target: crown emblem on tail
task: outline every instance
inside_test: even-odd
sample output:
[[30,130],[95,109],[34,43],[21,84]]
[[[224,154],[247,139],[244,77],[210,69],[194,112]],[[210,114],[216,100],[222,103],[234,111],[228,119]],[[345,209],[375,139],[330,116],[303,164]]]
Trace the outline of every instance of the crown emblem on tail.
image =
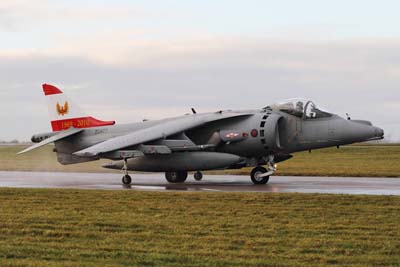
[[56,110],[57,108],[57,112],[59,116],[63,116],[67,114],[68,114],[69,110],[69,106],[68,102],[65,102],[64,106],[61,106],[57,101]]

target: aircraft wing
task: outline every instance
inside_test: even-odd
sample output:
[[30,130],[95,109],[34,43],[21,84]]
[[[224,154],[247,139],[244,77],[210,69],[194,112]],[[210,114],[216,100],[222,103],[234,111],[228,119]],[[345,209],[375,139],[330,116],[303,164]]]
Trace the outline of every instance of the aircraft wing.
[[254,115],[250,113],[218,112],[217,113],[199,114],[181,117],[171,120],[166,120],[166,121],[151,127],[139,130],[126,135],[113,138],[80,151],[74,153],[74,155],[85,157],[92,157],[101,154],[141,144],[159,139],[165,138],[172,135],[195,128],[210,122],[231,118],[240,117],[244,117]]
[[16,154],[22,154],[27,152],[38,148],[43,146],[60,140],[65,138],[76,134],[83,131],[85,129],[81,129],[71,128],[69,130],[63,131],[51,137],[46,139],[41,142],[29,147],[26,149]]

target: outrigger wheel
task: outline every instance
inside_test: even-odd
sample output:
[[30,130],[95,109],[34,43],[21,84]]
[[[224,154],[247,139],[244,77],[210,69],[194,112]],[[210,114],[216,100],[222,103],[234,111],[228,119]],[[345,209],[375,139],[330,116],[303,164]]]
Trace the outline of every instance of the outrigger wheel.
[[127,163],[127,158],[124,158],[124,165],[122,170],[124,171],[124,175],[122,179],[122,183],[125,185],[130,185],[132,181],[132,179],[130,175],[129,177]]
[[122,179],[123,184],[126,185],[130,185],[132,181],[132,180],[131,176],[127,175],[124,175]]
[[198,171],[194,173],[194,179],[197,181],[201,181],[203,177],[203,176],[202,172]]

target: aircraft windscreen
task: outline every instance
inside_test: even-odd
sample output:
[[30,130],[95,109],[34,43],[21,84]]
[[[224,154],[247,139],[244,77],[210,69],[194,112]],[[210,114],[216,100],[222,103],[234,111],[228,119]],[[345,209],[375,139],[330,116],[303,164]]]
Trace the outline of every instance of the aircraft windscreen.
[[331,117],[332,115],[332,114],[321,109],[316,106],[313,102],[309,101],[306,105],[305,110],[305,118],[308,119],[313,119]]
[[279,110],[298,117],[306,119],[313,119],[330,117],[333,115],[332,114],[321,109],[316,106],[312,101],[304,99],[291,99],[279,103],[274,105],[275,107],[279,109]]

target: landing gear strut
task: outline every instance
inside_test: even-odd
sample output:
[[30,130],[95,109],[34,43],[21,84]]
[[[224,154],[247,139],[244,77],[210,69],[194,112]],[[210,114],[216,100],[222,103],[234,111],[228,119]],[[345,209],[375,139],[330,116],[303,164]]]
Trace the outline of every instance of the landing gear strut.
[[181,183],[185,182],[188,176],[188,175],[187,171],[180,171],[176,172],[166,172],[165,174],[166,180],[170,183]]
[[122,170],[124,171],[124,175],[122,179],[122,183],[125,185],[130,185],[132,181],[132,179],[130,175],[129,177],[127,163],[127,159],[124,159],[124,165]]
[[194,179],[197,181],[201,181],[203,177],[203,176],[202,172],[198,171],[194,173]]

